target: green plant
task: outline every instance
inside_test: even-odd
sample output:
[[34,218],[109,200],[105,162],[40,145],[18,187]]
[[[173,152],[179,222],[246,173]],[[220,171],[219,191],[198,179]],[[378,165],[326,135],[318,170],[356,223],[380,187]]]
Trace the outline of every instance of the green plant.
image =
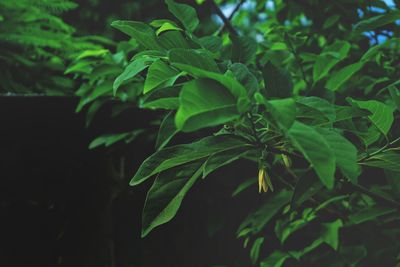
[[104,44],[110,45],[110,41],[98,36],[76,37],[74,28],[63,21],[59,16],[63,12],[73,9],[77,6],[74,2],[63,0],[23,0],[15,1],[5,0],[0,2],[0,44],[2,48],[0,52],[0,94],[14,94],[71,95],[76,85],[70,77],[66,77],[63,73],[69,61],[83,50],[102,48]]
[[[340,1],[333,3],[306,0],[303,4],[274,1],[273,9],[265,10],[265,1],[254,8],[239,11],[232,25],[214,3],[218,15],[223,19],[228,33],[217,32],[211,36],[196,36],[199,24],[194,7],[166,0],[167,7],[178,21],[162,19],[147,24],[135,21],[116,21],[111,25],[126,34],[137,42],[135,55],[113,82],[113,93],[116,97],[121,91],[133,95],[141,108],[165,110],[165,115],[159,129],[155,153],[144,161],[132,179],[130,185],[138,185],[155,176],[154,183],[148,192],[143,214],[143,238],[156,227],[169,221],[175,216],[185,195],[198,180],[221,168],[240,160],[253,161],[254,174],[258,174],[259,192],[267,192],[264,203],[250,213],[240,225],[237,234],[250,249],[251,261],[262,266],[383,266],[393,266],[398,262],[400,253],[399,201],[400,145],[399,121],[400,97],[398,88],[399,66],[399,10],[390,8],[383,1],[362,1],[356,4]],[[169,146],[170,141],[178,133],[197,133],[197,138],[190,143]],[[252,190],[255,178],[251,177],[239,185],[234,195],[238,195],[244,190]],[[239,21],[253,16],[263,10],[268,19],[264,21]],[[264,250],[263,244],[278,241],[278,248],[272,251]],[[302,239],[301,247],[292,247],[291,240]],[[379,43],[380,35],[384,35],[388,40]],[[373,7],[382,9],[381,13],[373,13]],[[347,16],[336,11],[345,9]],[[364,11],[365,15],[360,17],[358,10]],[[315,23],[323,17],[324,24]],[[110,85],[107,94],[111,94]]]

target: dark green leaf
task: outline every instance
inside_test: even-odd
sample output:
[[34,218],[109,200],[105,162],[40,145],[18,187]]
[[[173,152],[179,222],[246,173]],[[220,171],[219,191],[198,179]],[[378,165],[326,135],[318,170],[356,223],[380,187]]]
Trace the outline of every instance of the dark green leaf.
[[306,125],[302,123],[296,121],[289,130],[288,135],[294,145],[312,165],[314,169],[319,177],[321,181],[327,188],[332,189],[334,185],[334,178],[336,163],[335,155],[329,145],[321,135],[312,127]]
[[251,186],[255,184],[256,184],[257,180],[255,176],[253,179],[248,179],[242,183],[236,188],[232,194],[232,197],[234,197],[236,196]]
[[262,70],[262,72],[266,89],[265,93],[267,98],[274,97],[284,98],[292,96],[293,87],[293,83],[290,74],[287,70],[275,66],[271,63],[267,63]]
[[204,70],[212,72],[216,72],[218,73],[220,72],[216,63],[215,62],[208,54],[191,49],[172,49],[169,53],[169,58],[172,64],[173,63],[184,64]]
[[264,237],[260,237],[256,239],[253,244],[250,253],[250,258],[253,265],[257,262],[258,259],[260,254],[260,250],[262,245],[264,241]]
[[364,66],[365,62],[359,62],[352,64],[348,65],[335,73],[331,76],[326,84],[326,88],[332,91],[336,91],[337,90],[348,80],[357,72]]
[[152,229],[169,221],[175,216],[181,204],[184,197],[189,190],[200,176],[201,174],[201,162],[197,162],[177,167],[166,171],[159,174],[155,180],[147,195],[142,218],[142,237],[145,237]]
[[226,151],[219,153],[214,154],[209,157],[205,163],[203,169],[203,178],[207,176],[212,172],[216,170],[237,160],[247,152],[248,148],[242,149],[244,148],[238,148],[240,149],[235,149]]
[[176,86],[162,88],[158,88],[151,91],[147,94],[143,96],[142,101],[140,104],[140,108],[159,109],[175,110],[179,108],[179,95],[181,90],[181,86],[176,85]]
[[146,79],[144,85],[143,93],[145,94],[156,88],[161,85],[164,87],[167,87],[173,85],[180,75],[180,73],[176,70],[160,59],[158,59],[149,67]]
[[252,62],[255,58],[257,50],[257,42],[251,38],[232,35],[231,38],[233,44],[232,49],[232,60],[233,62],[237,62],[245,64],[248,64]]
[[158,133],[155,146],[157,150],[159,150],[165,147],[168,143],[178,132],[175,125],[174,112],[171,111],[166,115],[161,123]]
[[355,33],[360,34],[366,31],[370,31],[385,25],[395,22],[395,21],[400,19],[400,11],[396,10],[390,12],[386,14],[375,16],[361,21],[354,25],[354,29],[353,29]]
[[374,220],[381,216],[394,212],[397,210],[395,208],[376,206],[372,206],[374,207],[366,207],[366,208],[355,213],[350,214],[349,219],[352,223],[357,224],[358,224],[372,220]]
[[387,151],[389,152],[384,152],[370,157],[366,160],[361,163],[365,165],[393,171],[398,172],[400,172],[400,154],[395,152]]
[[130,185],[136,185],[141,183],[153,175],[168,169],[190,162],[206,157],[214,153],[220,152],[248,145],[235,139],[222,136],[210,136],[212,137],[207,137],[193,143],[178,145],[161,149],[146,159],[141,165],[135,175],[131,180]]

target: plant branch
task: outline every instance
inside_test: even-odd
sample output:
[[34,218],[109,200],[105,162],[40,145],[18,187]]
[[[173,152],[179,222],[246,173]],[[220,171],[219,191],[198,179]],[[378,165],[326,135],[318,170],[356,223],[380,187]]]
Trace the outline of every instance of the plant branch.
[[[227,19],[230,21],[231,21],[231,20],[236,12],[237,12],[244,3],[247,0],[241,0],[236,6],[232,12]],[[225,29],[226,25],[225,23],[218,29],[217,34],[218,35]]]
[[235,30],[230,21],[223,13],[219,6],[213,1],[215,0],[207,0],[211,3],[210,4],[215,11],[217,15],[221,18],[225,26],[232,35],[234,35],[238,36],[238,32]]

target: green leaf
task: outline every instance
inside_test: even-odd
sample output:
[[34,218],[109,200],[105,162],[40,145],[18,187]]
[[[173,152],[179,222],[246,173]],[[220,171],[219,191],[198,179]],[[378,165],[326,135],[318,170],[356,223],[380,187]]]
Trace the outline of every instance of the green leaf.
[[213,53],[217,53],[221,52],[222,48],[222,38],[221,38],[217,36],[205,36],[200,38],[199,37],[198,41],[201,45],[201,46],[210,51]]
[[167,20],[157,20],[156,22],[158,23],[162,21],[164,22],[160,25],[155,23],[155,21],[153,21],[150,25],[154,26],[157,25],[158,29],[157,28],[156,34],[157,36],[166,31],[181,31],[183,30],[174,23],[174,22]]
[[264,237],[260,237],[256,239],[253,244],[250,253],[250,258],[253,265],[256,263],[259,257],[261,247],[264,241]]
[[[336,114],[335,107],[325,99],[313,96],[309,96],[311,97],[303,97],[297,100],[297,103],[306,106],[311,109],[318,112],[328,119],[332,122],[336,120]],[[314,116],[314,114],[311,115]]]
[[134,77],[149,66],[154,60],[153,58],[148,58],[143,57],[135,59],[130,63],[129,63],[122,73],[115,79],[113,86],[113,91],[114,95],[115,95],[119,87],[125,82],[133,78]]
[[216,72],[218,73],[220,72],[218,67],[214,60],[207,54],[203,52],[201,52],[191,49],[172,49],[169,53],[169,58],[171,62],[172,63],[179,64],[183,64],[198,68],[204,70],[212,72]]
[[349,219],[352,223],[357,224],[358,224],[372,220],[376,220],[380,216],[386,215],[396,211],[396,209],[395,208],[376,206],[372,206],[374,207],[368,207],[364,209],[349,215]]
[[190,6],[185,4],[181,4],[177,3],[172,0],[167,0],[165,1],[168,6],[169,11],[176,17],[189,32],[194,32],[197,27],[199,23],[199,22],[196,11],[193,7]]
[[142,237],[145,237],[152,229],[169,221],[175,216],[181,204],[184,197],[189,190],[200,176],[201,174],[201,162],[195,162],[190,164],[177,167],[166,171],[159,174],[155,180],[147,195],[142,217]]
[[223,136],[211,136],[192,143],[173,146],[164,148],[158,151],[146,159],[141,165],[135,175],[131,180],[130,185],[136,185],[143,182],[153,175],[168,169],[190,162],[206,157],[212,154],[240,147],[244,147],[248,145],[235,139]]
[[175,31],[166,31],[168,32],[164,32],[158,36],[158,41],[161,45],[164,48],[169,51],[170,50],[179,48],[184,49],[189,49],[191,48],[188,42],[183,36],[181,32]]
[[283,266],[283,265],[287,259],[292,258],[289,254],[281,251],[276,250],[265,259],[260,263],[260,267],[279,267]]
[[336,91],[337,90],[348,80],[357,72],[364,66],[365,62],[359,62],[352,64],[348,65],[332,75],[326,84],[326,88],[332,91]]
[[327,76],[329,72],[340,60],[330,55],[319,55],[317,59],[313,68],[313,79],[314,83],[315,83]]
[[361,164],[369,166],[393,171],[398,172],[400,172],[400,154],[394,152],[388,151],[387,152],[383,152],[370,157],[365,161],[364,160]]
[[356,184],[358,176],[359,176],[361,171],[359,166],[357,163],[357,148],[349,141],[344,137],[335,131],[330,129],[323,128],[319,128],[318,131],[325,139],[328,143],[335,155],[337,165],[345,177],[347,177],[352,183]]
[[179,95],[181,90],[181,86],[176,85],[174,86],[154,89],[142,97],[140,105],[141,108],[158,109],[175,110],[179,108]]
[[385,25],[395,22],[395,21],[400,19],[400,11],[396,10],[388,13],[372,17],[361,21],[356,24],[353,29],[356,34],[361,34],[361,33],[366,31],[370,31]]
[[257,79],[254,74],[250,72],[248,68],[243,64],[239,63],[235,63],[229,66],[229,72],[230,70],[233,74],[236,80],[240,82],[246,89],[249,97],[253,96],[255,92],[259,91],[259,84]]
[[289,202],[292,193],[286,190],[281,191],[273,194],[259,209],[252,213],[248,215],[248,216],[242,223],[239,228],[237,233],[239,238],[241,236],[240,233],[245,229],[250,229],[245,232],[252,232],[250,233],[255,234],[263,230],[265,226],[278,211],[285,205]]
[[252,62],[255,58],[257,50],[257,42],[251,38],[232,35],[231,38],[233,44],[232,47],[232,60],[233,62],[237,62],[245,64],[248,64]]
[[295,101],[291,98],[273,100],[267,101],[260,93],[255,94],[256,103],[263,104],[270,113],[278,125],[283,129],[289,129],[293,123],[295,119],[296,115],[296,108]]
[[321,239],[326,243],[331,246],[334,250],[338,250],[339,244],[339,230],[343,225],[342,219],[338,219],[334,221],[329,223],[323,223],[322,226],[323,231],[322,229]]
[[144,85],[143,93],[145,94],[156,88],[161,85],[164,87],[167,87],[173,85],[180,75],[180,73],[176,70],[172,68],[166,63],[162,60],[158,59],[149,67],[146,79]]
[[207,78],[216,81],[222,85],[231,92],[231,93],[235,98],[237,102],[237,110],[241,113],[245,113],[250,107],[250,101],[248,97],[246,89],[235,79],[232,77],[218,73],[207,71],[188,65],[184,64],[174,63],[173,65],[179,69],[188,73],[189,73],[195,77],[200,78]]
[[398,89],[394,86],[390,86],[388,89],[394,103],[398,111],[400,111],[400,94]]
[[118,142],[123,140],[127,143],[128,143],[135,139],[139,135],[143,133],[144,131],[143,129],[139,129],[131,132],[128,132],[116,134],[108,134],[100,136],[93,140],[89,145],[89,149],[93,149],[103,145],[106,147],[110,146]]
[[266,87],[265,94],[267,98],[274,97],[284,98],[291,97],[293,89],[293,84],[292,79],[288,71],[279,67],[274,66],[272,63],[268,62],[263,68],[262,71],[264,82]]
[[234,197],[236,196],[251,186],[255,184],[256,184],[257,180],[255,176],[253,179],[248,179],[246,180],[237,187],[232,194],[232,197]]
[[203,170],[203,178],[204,178],[214,171],[233,162],[237,160],[246,153],[247,153],[248,149],[248,148],[242,149],[244,148],[240,148],[238,149],[234,149],[211,155],[207,160],[204,165]]
[[176,125],[178,129],[187,132],[196,130],[207,127],[216,126],[221,124],[238,118],[239,114],[237,110],[235,97],[225,88],[221,84],[210,79],[196,79],[184,85],[180,94],[180,105],[175,118]]
[[290,205],[292,210],[296,209],[298,207],[304,202],[323,189],[323,185],[319,179],[314,175],[305,175],[301,176],[296,184],[295,189],[292,196]]
[[165,116],[160,125],[156,141],[156,145],[155,146],[157,150],[159,150],[165,147],[173,137],[174,136],[179,132],[176,128],[175,123],[175,118],[174,120],[175,114],[171,111]]
[[112,22],[111,26],[117,29],[133,38],[142,46],[148,49],[153,50],[164,50],[157,41],[155,32],[150,26],[144,23],[135,21],[123,21],[119,20],[121,21],[116,21]]
[[294,123],[288,132],[288,136],[294,145],[312,165],[314,169],[319,177],[321,181],[328,189],[332,189],[334,185],[334,178],[336,163],[335,155],[329,145],[326,141],[314,128],[299,122],[295,121]]
[[387,135],[393,123],[394,119],[393,113],[395,109],[383,103],[376,100],[370,100],[366,101],[356,100],[348,98],[349,101],[357,106],[362,109],[365,109],[371,112],[373,114],[368,116],[369,120],[385,135]]

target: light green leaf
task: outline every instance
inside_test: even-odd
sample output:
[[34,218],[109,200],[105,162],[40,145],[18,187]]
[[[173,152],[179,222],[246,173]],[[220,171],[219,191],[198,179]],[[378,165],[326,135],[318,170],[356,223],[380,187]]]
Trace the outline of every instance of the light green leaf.
[[180,75],[179,71],[175,70],[162,60],[158,59],[149,67],[146,79],[144,85],[143,93],[145,94],[156,88],[161,85],[164,87],[167,87],[173,85]]
[[336,91],[337,90],[348,80],[357,72],[364,66],[365,62],[359,62],[352,64],[348,65],[332,75],[326,84],[326,88],[332,91]]
[[239,114],[237,110],[235,97],[225,88],[221,84],[210,79],[197,79],[185,84],[179,96],[180,101],[180,105],[175,118],[176,125],[178,129],[186,132],[193,131],[203,128],[212,126],[216,126],[221,124],[238,118]]
[[295,101],[291,98],[273,100],[267,101],[261,94],[257,93],[255,95],[256,101],[260,104],[264,104],[267,109],[271,114],[277,124],[283,129],[289,129],[292,125],[295,119],[296,115],[296,108]]
[[357,179],[361,171],[359,166],[357,163],[357,148],[349,141],[344,137],[335,131],[330,129],[323,128],[319,128],[318,131],[325,139],[328,143],[335,155],[337,165],[345,177],[347,177],[351,182],[355,184],[357,183]]
[[289,254],[281,251],[276,250],[265,259],[260,263],[260,267],[279,267],[283,266],[283,265],[287,259],[292,258]]
[[321,239],[326,243],[331,246],[334,250],[338,250],[339,242],[339,230],[343,225],[342,219],[338,219],[334,221],[329,223],[324,223],[322,224],[322,228]]
[[362,100],[355,100],[348,98],[349,101],[357,106],[362,109],[365,109],[371,112],[373,114],[368,116],[369,120],[385,135],[387,135],[393,123],[394,119],[393,115],[394,109],[391,107],[383,103],[376,100],[360,101]]
[[295,121],[294,123],[288,132],[288,136],[294,145],[312,165],[315,171],[319,177],[321,181],[328,189],[332,189],[334,185],[336,161],[335,156],[332,150],[329,145],[326,141],[314,128],[299,122]]
[[313,70],[313,79],[314,83],[315,83],[327,76],[329,72],[340,60],[330,55],[319,55],[314,65]]
[[166,3],[170,12],[176,17],[189,32],[194,32],[197,27],[199,23],[199,22],[196,11],[194,8],[188,5],[184,4],[176,3],[175,1],[171,0],[165,0]]
[[201,162],[196,162],[181,166],[166,171],[159,174],[155,180],[147,195],[142,217],[142,237],[145,237],[152,229],[169,221],[175,216],[186,194],[200,176],[201,174]]
[[220,152],[240,147],[244,147],[248,145],[236,139],[223,136],[211,136],[192,143],[173,146],[164,148],[158,151],[146,159],[141,165],[135,175],[131,180],[130,185],[136,185],[141,183],[153,175],[168,169],[190,162],[206,157],[214,153]]
[[261,247],[264,241],[264,237],[258,237],[254,242],[250,251],[250,258],[253,265],[256,263],[259,257]]
[[157,29],[156,34],[157,36],[166,31],[184,31],[176,25],[176,24],[171,21],[164,21],[164,23]]
[[165,147],[168,143],[179,131],[176,129],[174,116],[175,116],[174,112],[171,111],[165,116],[160,125],[156,141],[156,145],[155,146],[157,150],[159,150]]
[[123,21],[119,20],[121,21],[116,21],[112,22],[111,26],[117,29],[133,38],[142,46],[148,49],[153,50],[164,50],[157,41],[155,32],[150,26],[144,23],[135,21]]

